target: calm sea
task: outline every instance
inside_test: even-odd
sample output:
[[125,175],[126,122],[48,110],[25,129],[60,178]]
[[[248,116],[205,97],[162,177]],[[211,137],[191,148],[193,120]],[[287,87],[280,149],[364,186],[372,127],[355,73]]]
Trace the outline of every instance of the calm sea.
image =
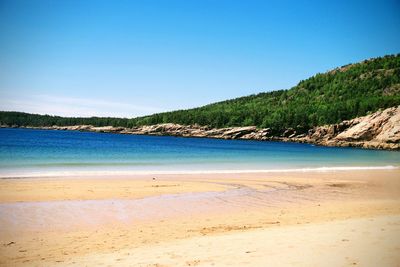
[[15,176],[72,173],[76,172],[87,173],[128,172],[201,172],[250,171],[260,170],[264,171],[330,168],[344,169],[357,167],[364,168],[388,168],[400,166],[400,152],[390,151],[366,150],[351,148],[320,147],[306,144],[271,142],[165,137],[126,135],[86,132],[19,129],[0,129],[0,177]]

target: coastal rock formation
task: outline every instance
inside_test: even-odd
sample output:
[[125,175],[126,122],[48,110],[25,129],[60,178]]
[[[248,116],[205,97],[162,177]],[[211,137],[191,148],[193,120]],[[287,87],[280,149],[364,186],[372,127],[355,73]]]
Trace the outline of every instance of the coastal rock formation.
[[148,135],[191,137],[203,137],[223,139],[262,140],[263,141],[267,140],[309,143],[326,146],[346,146],[376,149],[381,149],[400,150],[400,106],[398,106],[375,112],[366,116],[344,121],[338,124],[319,126],[309,130],[306,134],[298,134],[295,129],[290,128],[279,135],[274,135],[270,128],[258,129],[254,126],[221,128],[217,129],[206,126],[192,125],[183,125],[171,123],[141,126],[130,128],[108,126],[96,127],[89,125],[63,126],[37,127],[35,128],[54,130],[66,130],[87,131],[109,133]]
[[397,107],[389,108],[384,110],[380,110],[372,114],[365,116],[356,118],[352,120],[348,120],[338,124],[316,127],[310,130],[308,135],[296,141],[301,141],[329,146],[347,146],[382,149],[400,149],[400,106]]
[[222,133],[222,137],[226,139],[237,139],[247,134],[255,132],[258,129],[254,126],[250,126],[248,127],[236,127],[228,130]]

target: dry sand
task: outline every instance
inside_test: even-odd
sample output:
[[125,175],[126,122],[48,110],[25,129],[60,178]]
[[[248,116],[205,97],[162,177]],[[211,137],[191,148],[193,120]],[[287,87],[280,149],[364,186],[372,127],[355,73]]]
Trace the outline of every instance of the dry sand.
[[381,217],[366,218],[296,226],[279,227],[218,235],[189,238],[173,242],[165,242],[158,244],[131,249],[123,249],[113,253],[96,253],[70,260],[60,265],[67,266],[77,266],[73,263],[81,265],[138,266],[274,266],[398,266],[400,261],[399,244],[398,236],[392,234],[400,231],[400,216],[385,216]]
[[0,265],[9,266],[213,266],[400,266],[400,170],[395,170],[345,171],[282,173],[159,175],[155,179],[150,175],[127,176],[65,177],[0,180]]

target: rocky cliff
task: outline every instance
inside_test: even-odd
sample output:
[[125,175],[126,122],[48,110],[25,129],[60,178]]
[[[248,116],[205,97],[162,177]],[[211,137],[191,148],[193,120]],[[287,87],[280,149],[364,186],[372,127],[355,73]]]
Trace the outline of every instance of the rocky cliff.
[[227,139],[287,141],[309,143],[326,146],[346,146],[367,148],[374,149],[383,149],[400,150],[400,106],[378,111],[372,114],[339,123],[333,125],[319,126],[309,130],[306,134],[299,134],[293,129],[287,129],[284,133],[279,136],[274,135],[269,128],[262,129],[258,129],[254,126],[222,128],[220,129],[210,128],[206,126],[192,125],[183,125],[168,123],[130,128],[106,126],[104,127],[96,127],[88,125],[39,127],[42,129],[87,131],[113,133],[145,135],[162,135],[186,137],[200,137]]
[[302,138],[297,138],[301,141],[319,144],[319,145],[334,146],[348,146],[381,149],[400,149],[400,106],[381,110],[369,115],[342,122],[338,124],[317,127],[309,131],[308,135]]

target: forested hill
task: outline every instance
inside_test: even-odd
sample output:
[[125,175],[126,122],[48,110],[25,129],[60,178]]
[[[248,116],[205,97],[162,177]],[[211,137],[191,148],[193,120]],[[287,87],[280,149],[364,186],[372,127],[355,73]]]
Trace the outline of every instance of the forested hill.
[[0,112],[0,124],[23,126],[32,126],[71,125],[90,124],[96,126],[103,126],[107,125],[129,127],[140,125],[149,125],[161,123],[170,123],[207,125],[216,128],[253,125],[264,128],[268,127],[278,132],[288,128],[294,128],[300,131],[319,125],[338,123],[344,120],[368,114],[379,109],[400,105],[400,54],[397,54],[363,61],[359,63],[346,65],[323,74],[318,74],[304,81],[300,81],[298,85],[288,90],[282,90],[262,93],[211,104],[198,108],[168,112],[130,119],[108,118],[67,118],[54,116],[38,115],[16,112]]

